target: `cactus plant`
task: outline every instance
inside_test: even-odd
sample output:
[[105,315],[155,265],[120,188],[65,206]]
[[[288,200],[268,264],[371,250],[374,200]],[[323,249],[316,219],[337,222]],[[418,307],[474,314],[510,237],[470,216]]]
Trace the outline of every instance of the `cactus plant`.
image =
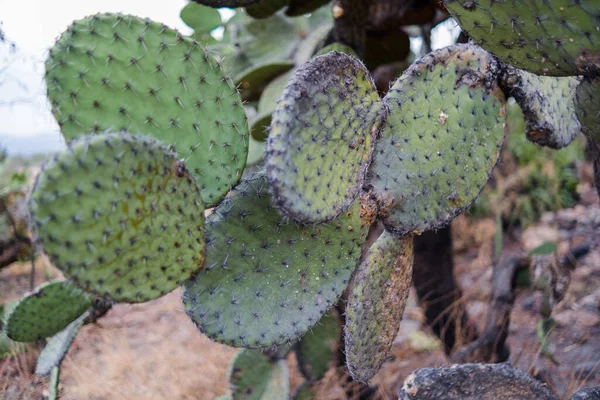
[[363,262],[359,267],[349,298],[346,311],[345,338],[345,350],[349,370],[353,377],[362,382],[368,382],[375,374],[386,359],[397,332],[406,302],[412,279],[413,257],[413,236],[397,239],[385,231],[368,251]]
[[80,317],[92,304],[92,298],[68,281],[55,281],[41,285],[34,291],[19,301],[13,309],[7,315],[4,328],[8,337],[14,341],[27,342],[42,340],[55,334],[62,330],[73,321]]
[[[595,46],[584,49],[581,38],[596,38],[596,32],[585,35],[596,6],[585,0],[570,8],[562,0],[517,2],[520,11],[525,3],[552,11],[541,25],[572,28],[578,39],[551,49],[545,38],[536,49],[530,32],[513,44],[525,25],[507,18],[509,1],[488,1],[495,7],[479,7],[481,2],[445,1],[447,8],[491,54],[474,44],[462,44],[434,51],[419,59],[399,77],[382,100],[365,65],[369,37],[364,20],[353,28],[347,27],[369,9],[369,1],[342,1],[334,7],[333,19],[321,24],[311,17],[297,23],[279,13],[257,22],[240,15],[239,23],[228,23],[224,36],[233,42],[205,46],[153,21],[119,14],[101,14],[76,21],[57,41],[46,63],[48,95],[63,135],[71,142],[68,150],[47,162],[32,193],[31,209],[35,233],[51,260],[82,290],[119,302],[142,302],[161,296],[184,283],[183,300],[188,316],[211,339],[238,347],[261,349],[298,342],[349,289],[346,334],[349,370],[356,380],[369,381],[385,359],[400,320],[410,282],[412,235],[446,226],[476,199],[498,160],[506,128],[506,94],[515,94],[522,104],[530,104],[532,133],[543,123],[551,144],[564,145],[577,133],[577,123],[568,112],[580,102],[592,103],[585,117],[594,118],[592,95],[573,96],[576,78],[566,78],[562,95],[569,100],[556,107],[555,82],[509,70],[499,59],[544,75],[595,74]],[[233,398],[280,399],[288,396],[286,366],[254,350],[244,350],[237,356],[231,375]],[[325,1],[201,0],[210,7],[248,7],[251,14],[265,16],[281,6],[293,14],[322,5]],[[249,137],[242,99],[256,101],[263,93],[254,126],[264,126],[271,111],[263,172],[259,145],[252,161],[258,172],[247,170]],[[381,221],[386,229],[358,267],[369,227]],[[501,47],[475,21],[480,19],[500,30]],[[353,51],[316,54],[333,41],[350,47]],[[204,35],[218,20],[202,26],[190,17],[188,22]],[[563,5],[574,20],[558,18],[554,7]],[[530,45],[530,53],[507,51],[509,46]],[[407,36],[402,34],[400,50],[407,55]],[[538,105],[530,102],[538,94],[546,100]],[[395,307],[381,311],[391,298]],[[204,210],[213,207],[212,213],[204,220]],[[580,114],[579,123],[592,129]],[[302,34],[299,25],[311,28]],[[357,267],[356,281],[349,285]],[[233,81],[240,84],[241,96]]]

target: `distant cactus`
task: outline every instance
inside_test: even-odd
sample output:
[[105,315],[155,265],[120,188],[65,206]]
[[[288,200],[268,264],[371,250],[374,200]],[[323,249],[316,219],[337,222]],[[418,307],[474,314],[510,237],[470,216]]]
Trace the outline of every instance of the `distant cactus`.
[[[37,179],[30,202],[34,232],[51,260],[79,288],[74,312],[52,311],[37,297],[23,299],[61,317],[44,330],[8,328],[9,337],[37,341],[64,329],[90,307],[88,292],[106,301],[135,303],[154,299],[182,285],[186,314],[212,339],[232,346],[260,349],[297,343],[349,289],[345,335],[348,369],[354,378],[367,383],[383,364],[397,330],[411,282],[413,235],[446,226],[476,200],[498,160],[507,128],[507,96],[514,95],[524,111],[530,139],[552,147],[566,146],[582,130],[597,141],[596,85],[591,79],[598,74],[596,35],[591,15],[600,11],[592,0],[552,2],[573,15],[562,19],[547,1],[445,1],[446,7],[478,44],[460,44],[431,52],[415,61],[380,98],[372,75],[359,57],[367,58],[365,31],[353,43],[340,25],[369,2],[359,0],[356,9],[335,5],[333,21],[320,22],[320,11],[295,22],[275,11],[281,8],[294,15],[317,9],[325,1],[205,0],[197,2],[213,7],[247,7],[248,14],[267,18],[257,22],[240,13],[238,21],[223,23],[213,12],[203,20],[189,4],[184,18],[204,44],[158,23],[130,15],[100,14],[74,22],[51,49],[46,65],[47,94],[69,149],[49,160]],[[248,348],[237,355],[230,376],[234,399],[280,399],[289,397],[286,365]],[[310,380],[320,378],[327,363],[309,353],[314,344],[309,337],[295,348]],[[363,249],[370,226],[381,221],[386,230],[370,249]],[[249,151],[249,129],[244,108],[254,107],[252,168],[246,168]],[[229,41],[211,45],[207,32],[220,23]],[[409,38],[402,32],[402,49],[384,61],[407,57]],[[550,7],[548,17],[536,22],[534,11]],[[569,34],[548,38],[547,33],[569,28]],[[584,89],[578,89],[575,75],[584,75]],[[77,327],[61,333],[69,342]]]

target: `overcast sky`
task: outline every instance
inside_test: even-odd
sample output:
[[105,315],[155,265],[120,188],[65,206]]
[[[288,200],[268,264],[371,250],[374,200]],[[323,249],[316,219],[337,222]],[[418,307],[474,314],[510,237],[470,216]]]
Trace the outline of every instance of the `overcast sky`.
[[61,32],[74,20],[99,12],[122,12],[151,18],[188,33],[188,29],[179,18],[179,13],[187,1],[183,0],[153,1],[143,0],[0,0],[0,17],[7,38],[15,42],[17,46],[17,54],[9,54],[6,47],[0,50],[0,70],[9,61],[9,68],[0,79],[0,136],[18,136],[23,137],[42,134],[56,135],[58,140],[58,128],[51,114],[44,94],[43,79],[43,63],[47,52]]

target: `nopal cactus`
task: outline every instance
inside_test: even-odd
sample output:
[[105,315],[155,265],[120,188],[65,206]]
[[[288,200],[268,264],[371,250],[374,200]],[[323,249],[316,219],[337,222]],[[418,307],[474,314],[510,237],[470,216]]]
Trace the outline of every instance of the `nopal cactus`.
[[[380,99],[370,72],[363,63],[366,25],[357,24],[363,34],[352,35],[346,23],[368,8],[368,1],[359,0],[356,9],[336,5],[327,29],[311,26],[313,16],[302,22],[313,34],[289,34],[297,26],[279,12],[263,21],[229,23],[225,32],[236,44],[202,44],[161,24],[134,16],[102,13],[74,22],[51,49],[46,65],[48,97],[69,149],[49,160],[37,180],[29,202],[35,234],[52,261],[88,299],[76,312],[63,314],[52,302],[48,312],[62,313],[60,325],[21,340],[37,340],[60,331],[60,354],[78,329],[77,319],[90,308],[88,296],[107,302],[140,302],[156,298],[182,285],[185,312],[210,339],[248,349],[239,354],[232,371],[233,398],[287,398],[286,366],[256,350],[297,343],[348,290],[347,319],[344,328],[348,368],[355,379],[369,381],[385,360],[398,325],[411,282],[413,235],[445,226],[475,200],[497,163],[507,126],[506,97],[514,95],[528,117],[532,132],[542,130],[548,144],[560,148],[578,133],[578,122],[587,134],[597,129],[595,110],[597,91],[592,79],[597,72],[595,30],[588,29],[597,8],[591,0],[568,4],[563,1],[444,1],[446,7],[478,44],[462,44],[430,52],[407,69]],[[308,12],[324,1],[199,0],[210,7],[246,7],[250,15],[265,17],[283,6],[289,14]],[[264,126],[271,116],[269,127],[254,135],[253,169],[247,169],[249,134],[243,100],[256,101],[258,92],[266,95],[258,104],[257,125]],[[573,41],[565,43],[526,28],[539,19],[543,28],[571,29]],[[383,222],[385,233],[363,252],[370,226]],[[266,47],[254,38],[293,37],[294,47],[281,42]],[[532,6],[517,19],[506,9],[512,4]],[[575,90],[580,78],[556,78],[581,74],[588,87]],[[262,372],[258,378],[239,373],[256,367]],[[555,97],[555,87],[562,87],[563,105]],[[554,7],[564,8],[570,17],[561,18]],[[526,75],[531,72],[550,75],[542,79]],[[580,109],[576,122],[571,111]]]

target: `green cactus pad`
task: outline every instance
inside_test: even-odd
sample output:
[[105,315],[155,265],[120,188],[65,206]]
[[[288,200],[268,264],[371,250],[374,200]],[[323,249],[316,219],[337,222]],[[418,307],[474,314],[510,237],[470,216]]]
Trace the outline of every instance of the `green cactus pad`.
[[100,14],[74,22],[51,49],[46,64],[46,81],[53,112],[67,141],[86,133],[123,130],[150,135],[168,144],[172,144],[202,188],[202,198],[207,206],[215,206],[239,180],[244,167],[248,143],[247,121],[237,89],[208,50],[198,43],[163,25],[133,16],[114,14]]
[[37,360],[35,374],[41,376],[45,376],[49,375],[54,367],[59,367],[62,361],[89,314],[86,312],[72,322],[63,330],[52,337],[41,352]]
[[345,329],[345,348],[348,370],[354,379],[366,383],[376,374],[387,357],[398,331],[412,281],[413,255],[413,236],[408,236],[398,239],[385,231],[368,251],[364,261],[360,266],[348,299]]
[[400,236],[410,232],[421,232],[446,225],[474,201],[487,181],[498,159],[504,136],[505,112],[505,99],[496,82],[496,62],[488,53],[473,45],[457,45],[435,51],[415,62],[393,85],[384,100],[390,110],[380,138],[377,142],[369,177],[373,195],[379,204],[381,217],[387,229]]
[[228,7],[232,8],[243,7],[259,2],[261,0],[192,0],[197,3],[202,4],[215,8]]
[[247,162],[247,169],[251,167],[260,163],[264,158],[266,151],[266,142],[261,142],[256,140],[251,137],[249,143],[249,150]]
[[301,223],[311,223],[331,220],[348,208],[357,196],[372,155],[374,139],[385,111],[369,73],[360,61],[344,53],[331,52],[325,55],[316,57],[299,68],[287,85],[272,117],[271,130],[268,138],[266,163],[267,175],[277,204],[287,216]]
[[289,4],[285,12],[289,16],[293,17],[300,16],[304,14],[310,13],[327,4],[332,0],[290,0]]
[[232,388],[232,400],[278,400],[287,399],[289,395],[288,373],[285,361],[272,361],[258,350],[252,350],[244,349],[239,352],[231,363],[228,380]]
[[269,17],[288,4],[289,0],[262,0],[256,3],[245,7],[247,14],[253,18],[260,19],[268,18]]
[[48,400],[59,400],[60,390],[59,386],[60,382],[60,368],[58,367],[54,367],[51,372],[51,375],[49,385],[49,393]]
[[317,380],[323,378],[331,363],[337,359],[337,354],[341,337],[341,320],[333,308],[331,313],[324,316],[321,319],[307,334],[302,337],[301,341],[296,344],[295,349],[299,368],[303,375],[309,380]]
[[25,343],[15,342],[8,338],[6,334],[4,327],[8,317],[14,308],[18,305],[19,301],[12,301],[0,305],[2,310],[4,310],[0,314],[0,361],[12,355],[20,354],[27,351],[27,346]]
[[41,340],[54,335],[62,330],[79,317],[92,305],[93,298],[68,281],[54,281],[39,286],[31,293],[25,296],[8,315],[5,328],[7,336],[14,341],[23,342],[31,342]]
[[476,0],[443,0],[444,5],[460,25],[475,42],[504,61],[518,68],[540,75],[560,76],[597,74],[600,70],[600,32],[598,28],[598,17],[600,13],[600,3],[596,0]]
[[200,329],[212,339],[233,346],[254,348],[285,344],[297,338],[318,322],[321,317],[337,300],[348,284],[361,253],[361,248],[366,236],[367,227],[361,224],[359,203],[355,205],[341,217],[326,224],[313,226],[299,226],[281,216],[274,204],[265,178],[259,175],[243,181],[207,219],[207,251],[205,268],[185,283],[183,297],[187,313]]
[[584,79],[578,87],[576,92],[575,109],[577,113],[578,120],[580,121],[583,133],[595,140],[595,141],[600,142],[600,79]]
[[236,77],[235,81],[239,83],[241,88],[245,91],[260,91],[270,82],[275,78],[285,72],[293,68],[294,64],[292,61],[282,61],[280,62],[270,62],[261,65],[253,66],[243,71]]
[[257,115],[251,120],[250,125],[250,131],[253,139],[259,141],[264,142],[268,136],[268,132],[269,132],[272,114],[270,111],[266,113]]
[[219,11],[213,8],[201,5],[194,2],[190,2],[180,11],[180,17],[185,24],[194,30],[194,34],[208,34],[213,30],[222,25],[222,20]]
[[500,83],[507,95],[514,97],[524,112],[526,124],[526,132],[528,139],[540,145],[558,149],[567,146],[581,131],[581,126],[577,118],[574,101],[576,89],[579,84],[579,78],[571,77],[548,77],[535,75],[512,67],[506,66],[501,76]]
[[57,155],[47,162],[33,189],[31,205],[32,221],[44,249],[51,261],[79,286],[85,290],[121,302],[141,302],[156,298],[174,289],[201,267],[204,254],[204,207],[196,184],[176,155],[156,140],[148,136],[120,133],[88,136],[73,142],[66,152]]

